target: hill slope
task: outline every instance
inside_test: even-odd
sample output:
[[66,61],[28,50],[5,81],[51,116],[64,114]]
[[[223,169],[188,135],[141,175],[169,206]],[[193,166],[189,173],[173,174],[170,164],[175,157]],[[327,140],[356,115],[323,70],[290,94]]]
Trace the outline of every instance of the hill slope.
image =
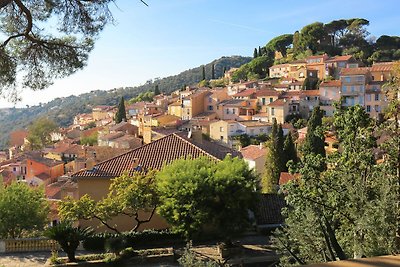
[[[60,126],[67,126],[71,124],[75,115],[82,113],[90,112],[93,106],[100,105],[117,105],[121,96],[127,99],[137,96],[139,93],[154,89],[155,85],[158,84],[161,91],[165,93],[169,93],[186,85],[190,85],[198,83],[202,78],[202,66],[187,70],[179,74],[148,82],[144,85],[133,87],[118,88],[107,91],[96,90],[76,96],[57,98],[45,104],[38,106],[34,106],[27,108],[20,108],[0,109],[0,149],[6,149],[10,131],[26,128],[30,123],[40,117],[46,116],[54,120]],[[239,67],[252,59],[248,57],[232,56],[230,57],[223,57],[213,61],[205,65],[207,79],[211,79],[211,67],[213,63],[215,67],[215,77],[222,77],[224,68]]]

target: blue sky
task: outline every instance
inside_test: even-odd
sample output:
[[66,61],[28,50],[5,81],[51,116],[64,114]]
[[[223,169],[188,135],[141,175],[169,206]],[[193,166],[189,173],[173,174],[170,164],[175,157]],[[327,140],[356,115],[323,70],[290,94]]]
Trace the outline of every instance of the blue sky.
[[[398,0],[353,0],[341,1],[337,0],[311,1],[279,0],[146,0],[150,7],[147,7],[138,0],[120,0],[111,8],[117,23],[107,27],[101,35],[90,57],[86,68],[67,78],[56,81],[54,85],[43,91],[33,92],[28,90],[21,92],[22,100],[17,106],[33,105],[46,102],[56,97],[75,95],[98,89],[105,90],[120,87],[139,85],[152,78],[174,75],[180,72],[209,62],[222,56],[238,55],[251,56],[255,47],[266,44],[271,38],[284,33],[292,33],[310,23],[317,21],[326,23],[336,19],[358,17],[367,18],[370,22],[368,29],[372,36],[378,37],[383,34],[392,35],[400,35],[400,16],[398,12]],[[0,107],[12,106],[13,104],[0,100]]]

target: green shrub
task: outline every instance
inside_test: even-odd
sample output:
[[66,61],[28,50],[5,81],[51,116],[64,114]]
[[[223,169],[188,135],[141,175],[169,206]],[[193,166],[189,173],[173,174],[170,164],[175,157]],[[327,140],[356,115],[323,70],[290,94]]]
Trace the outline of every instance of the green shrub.
[[107,252],[114,253],[114,254],[119,256],[120,252],[127,247],[127,243],[125,238],[123,237],[125,236],[117,236],[119,237],[114,237],[110,238],[105,241],[105,249]]

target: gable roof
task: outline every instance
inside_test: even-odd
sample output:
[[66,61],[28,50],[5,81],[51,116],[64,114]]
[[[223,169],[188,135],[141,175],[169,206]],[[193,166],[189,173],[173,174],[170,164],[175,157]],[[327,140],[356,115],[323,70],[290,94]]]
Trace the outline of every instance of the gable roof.
[[324,81],[320,84],[320,88],[323,87],[341,87],[341,81],[339,80],[333,80],[329,81]]
[[132,150],[128,152],[97,164],[92,170],[83,170],[74,174],[73,177],[84,178],[111,178],[119,176],[124,172],[129,171],[131,175],[135,170],[134,167],[139,166],[144,169],[153,169],[160,170],[164,164],[168,164],[174,160],[181,158],[196,158],[201,156],[205,156],[215,160],[222,160],[229,152],[233,156],[239,156],[240,154],[231,149],[222,146],[215,143],[204,141],[200,144],[177,133],[173,133],[141,147]]

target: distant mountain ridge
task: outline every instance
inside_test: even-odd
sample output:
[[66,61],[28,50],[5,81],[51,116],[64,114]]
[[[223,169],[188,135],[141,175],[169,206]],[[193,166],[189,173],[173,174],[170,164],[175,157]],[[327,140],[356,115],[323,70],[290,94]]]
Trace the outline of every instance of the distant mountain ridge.
[[[0,149],[7,149],[7,142],[9,138],[9,133],[16,130],[25,128],[37,118],[46,116],[53,120],[61,127],[70,125],[77,114],[90,112],[93,106],[100,105],[117,105],[121,95],[126,99],[134,98],[140,93],[145,91],[154,90],[155,85],[158,85],[161,92],[169,94],[173,91],[181,88],[186,85],[190,85],[197,84],[202,78],[202,65],[182,72],[176,75],[148,81],[146,84],[140,86],[117,88],[106,91],[102,90],[96,90],[76,96],[57,98],[47,103],[40,105],[24,108],[10,108],[0,109]],[[212,65],[214,65],[215,73],[216,78],[222,77],[224,69],[228,70],[233,67],[238,67],[251,61],[251,57],[231,56],[229,57],[222,57],[211,62],[205,65],[206,75],[206,79],[211,79],[211,73]]]

